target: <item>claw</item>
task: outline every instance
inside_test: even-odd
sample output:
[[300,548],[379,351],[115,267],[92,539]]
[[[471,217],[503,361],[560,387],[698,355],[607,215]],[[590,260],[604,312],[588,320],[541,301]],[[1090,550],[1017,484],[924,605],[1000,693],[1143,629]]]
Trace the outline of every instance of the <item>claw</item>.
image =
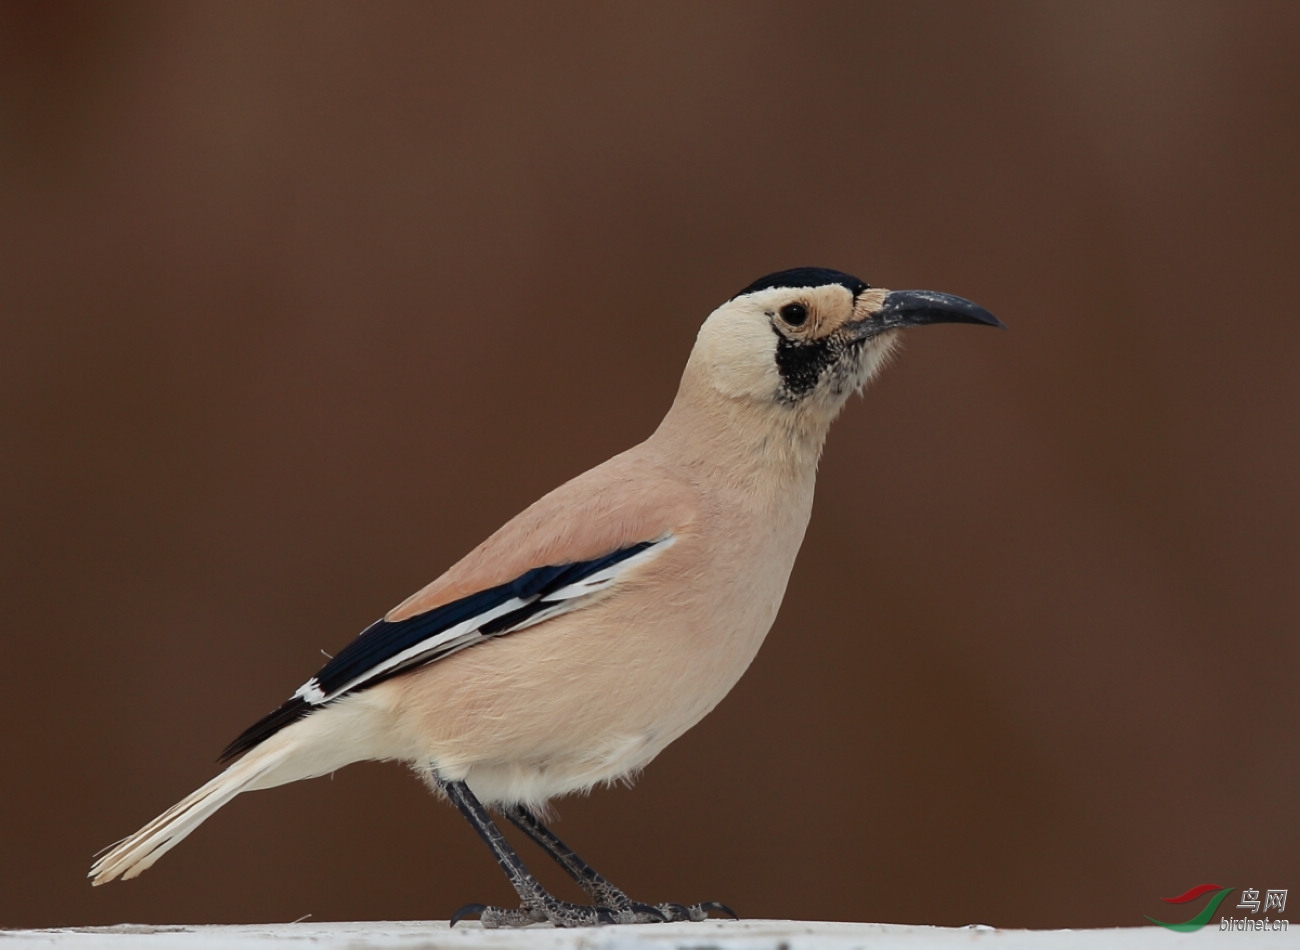
[[698,921],[708,919],[711,912],[718,912],[726,915],[735,920],[740,920],[739,916],[726,904],[716,901],[696,903],[690,907],[691,919]]
[[480,915],[489,908],[485,904],[471,903],[463,906],[456,911],[451,917],[449,923],[449,929],[454,928],[456,924],[470,917]]

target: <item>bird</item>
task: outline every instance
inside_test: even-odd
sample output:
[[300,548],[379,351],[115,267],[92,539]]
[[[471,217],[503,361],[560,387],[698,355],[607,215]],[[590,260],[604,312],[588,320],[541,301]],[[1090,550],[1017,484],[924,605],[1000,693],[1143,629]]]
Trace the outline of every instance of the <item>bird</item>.
[[[801,266],[760,277],[718,307],[703,321],[667,415],[649,438],[545,494],[437,578],[370,625],[277,708],[240,734],[219,757],[226,770],[96,859],[88,875],[95,885],[140,874],[239,793],[320,776],[362,760],[396,760],[410,765],[435,794],[458,809],[490,849],[519,897],[519,907],[466,904],[450,922],[476,917],[487,928],[548,923],[562,927],[700,920],[734,911],[719,901],[646,903],[633,900],[575,854],[545,823],[549,801],[634,776],[718,704],[746,671],[773,624],[810,518],[816,472],[829,427],[849,399],[881,371],[907,328],[943,322],[1004,327],[989,311],[964,298],[932,291],[880,289],[839,270]],[[540,846],[590,897],[590,905],[559,900],[544,889],[500,830],[494,812]]]

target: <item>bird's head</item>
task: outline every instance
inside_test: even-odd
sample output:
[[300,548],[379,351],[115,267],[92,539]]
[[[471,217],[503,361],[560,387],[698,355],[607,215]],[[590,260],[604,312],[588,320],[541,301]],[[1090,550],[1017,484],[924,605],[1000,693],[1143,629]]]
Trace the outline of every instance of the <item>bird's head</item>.
[[714,311],[701,328],[687,371],[728,398],[781,406],[802,416],[833,418],[848,398],[879,371],[896,344],[899,331],[908,327],[948,322],[1003,326],[992,314],[968,300],[937,292],[912,290],[890,291],[873,287],[851,275],[823,268],[799,268],[771,274],[754,282]]

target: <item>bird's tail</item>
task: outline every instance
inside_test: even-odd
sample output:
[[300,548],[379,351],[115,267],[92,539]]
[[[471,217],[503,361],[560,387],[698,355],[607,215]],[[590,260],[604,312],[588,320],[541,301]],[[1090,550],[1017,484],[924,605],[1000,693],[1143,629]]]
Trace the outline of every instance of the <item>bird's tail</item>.
[[343,701],[323,706],[252,748],[222,772],[130,836],[112,846],[94,862],[88,875],[95,886],[120,878],[129,879],[142,873],[240,792],[271,787],[332,772],[348,764],[365,759],[397,757],[397,752],[386,751],[384,724],[365,703]]
[[389,693],[379,687],[317,707],[307,715],[298,717],[256,745],[234,751],[244,756],[202,788],[196,789],[129,837],[123,838],[96,859],[90,870],[91,884],[105,884],[116,879],[130,880],[178,845],[191,832],[242,791],[264,789],[337,771],[345,765],[369,759],[415,759],[404,746],[394,745],[396,733],[391,724]]
[[294,750],[294,743],[281,742],[266,745],[254,750],[131,835],[115,844],[95,861],[89,873],[92,884],[99,885],[118,878],[131,879],[150,867],[161,857],[239,793],[259,785],[259,781],[282,766]]

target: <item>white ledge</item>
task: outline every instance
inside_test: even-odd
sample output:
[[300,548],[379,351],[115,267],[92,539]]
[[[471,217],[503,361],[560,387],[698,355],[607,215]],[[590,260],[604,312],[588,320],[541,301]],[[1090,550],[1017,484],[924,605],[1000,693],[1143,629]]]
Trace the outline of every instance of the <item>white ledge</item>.
[[1167,950],[1204,944],[1215,937],[1249,942],[1251,947],[1300,947],[1300,931],[1293,933],[1219,934],[1214,924],[1192,934],[1175,933],[1155,927],[1085,930],[1003,930],[977,925],[960,928],[881,924],[763,920],[721,921],[557,930],[545,925],[513,930],[487,930],[469,921],[449,930],[448,922],[314,922],[256,925],[128,925],[47,930],[0,930],[0,950],[43,947],[67,947],[82,950],[124,950],[136,946],[156,950],[212,950],[306,946],[323,950],[365,950],[369,948],[460,950],[502,950],[516,947],[531,950],[859,950],[915,950],[919,948],[988,948],[992,950],[1074,950],[1123,950],[1152,947]]

